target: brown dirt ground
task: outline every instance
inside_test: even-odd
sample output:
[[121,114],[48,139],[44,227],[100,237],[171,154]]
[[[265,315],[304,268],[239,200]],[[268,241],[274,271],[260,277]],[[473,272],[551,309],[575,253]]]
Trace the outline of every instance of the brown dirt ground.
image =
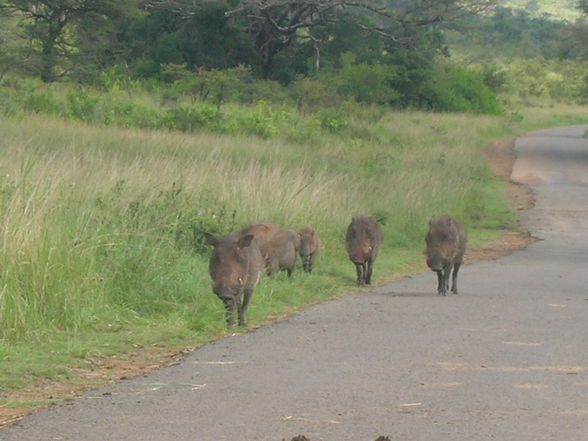
[[[47,403],[73,399],[86,389],[145,374],[157,369],[178,363],[186,353],[191,351],[195,348],[187,348],[181,352],[153,347],[141,349],[124,357],[89,358],[85,361],[88,367],[71,369],[73,380],[69,382],[61,382],[39,379],[34,386],[24,389],[5,391],[0,391],[0,398],[10,402],[43,403],[38,405],[0,406],[0,429],[15,423],[28,414],[47,406]],[[533,195],[529,188],[509,181],[515,157],[512,140],[500,140],[491,143],[485,148],[484,152],[491,170],[502,179],[512,184],[507,187],[507,194],[513,206],[519,211],[533,207]],[[465,263],[471,263],[476,261],[496,259],[517,250],[523,249],[536,240],[526,232],[506,232],[499,238],[477,249],[469,249],[466,255]],[[379,437],[382,441],[387,438]]]

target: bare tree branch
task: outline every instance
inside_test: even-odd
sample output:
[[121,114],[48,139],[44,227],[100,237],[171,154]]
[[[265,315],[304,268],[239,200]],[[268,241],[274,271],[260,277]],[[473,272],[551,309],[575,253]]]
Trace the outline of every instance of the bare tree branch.
[[[345,19],[353,23],[361,29],[375,33],[381,37],[400,44],[406,41],[404,35],[407,28],[422,27],[460,18],[468,14],[478,13],[493,6],[497,0],[370,0],[242,0],[235,7],[226,9],[225,17],[243,22],[246,30],[254,39],[254,45],[265,74],[269,72],[273,58],[279,51],[291,44],[300,36],[298,30],[324,27]],[[146,2],[147,8],[171,10],[184,17],[189,17],[206,4],[219,4],[223,1],[205,0],[150,0]]]

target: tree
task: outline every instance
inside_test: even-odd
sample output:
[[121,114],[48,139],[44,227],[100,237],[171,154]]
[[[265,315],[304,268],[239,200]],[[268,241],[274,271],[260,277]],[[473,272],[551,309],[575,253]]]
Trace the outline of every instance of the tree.
[[588,0],[579,0],[577,4],[577,9],[586,16],[572,25],[567,35],[563,36],[562,46],[567,56],[584,59],[588,59]]
[[[118,17],[137,9],[137,0],[0,0],[0,12],[13,15],[19,18],[33,49],[39,60],[39,73],[42,80],[46,82],[52,82],[68,70],[67,61],[72,59],[78,52],[76,45],[76,34],[82,34],[87,35],[100,30],[98,26],[92,28],[82,27],[82,23],[86,25],[99,22],[90,18],[109,18]],[[57,72],[57,67],[61,67],[61,72]]]
[[25,41],[18,35],[15,20],[9,17],[0,17],[0,82],[8,72],[19,69],[29,61],[23,54],[23,49],[25,45]]
[[[376,34],[385,39],[400,41],[406,38],[406,29],[424,27],[487,9],[494,4],[496,0],[415,0],[411,1],[401,0],[261,0],[243,0],[234,2],[232,8],[227,1],[226,16],[242,26],[243,30],[251,36],[263,76],[269,76],[274,58],[278,53],[303,38],[312,39],[315,31],[345,20]],[[154,0],[147,3],[153,8],[164,8],[188,16],[212,0]]]

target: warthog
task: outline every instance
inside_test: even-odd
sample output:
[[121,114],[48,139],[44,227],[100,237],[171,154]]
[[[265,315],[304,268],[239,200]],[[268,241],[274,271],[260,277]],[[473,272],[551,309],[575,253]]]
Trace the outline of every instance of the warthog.
[[320,250],[320,239],[315,230],[312,227],[308,226],[299,232],[300,242],[299,254],[301,258],[303,266],[303,270],[308,273],[312,272],[313,265]]
[[214,247],[209,264],[209,272],[212,279],[212,290],[223,301],[226,311],[226,322],[228,326],[234,326],[234,310],[238,310],[238,322],[240,326],[246,326],[246,313],[251,297],[260,277],[260,273],[263,267],[263,259],[258,246],[253,242],[254,236],[251,234],[243,235],[236,233],[232,233],[220,239],[209,233],[204,233],[208,243]]
[[254,235],[254,243],[261,249],[279,230],[277,226],[271,223],[267,222],[262,222],[260,223],[252,224],[242,229],[239,233],[243,236],[250,234]]
[[346,249],[350,259],[356,265],[357,275],[357,283],[359,287],[364,284],[371,285],[371,278],[374,264],[383,240],[383,235],[378,221],[372,217],[368,216],[354,216],[347,230],[346,237]]
[[296,262],[296,258],[300,244],[300,238],[297,233],[291,230],[284,230],[278,232],[261,248],[262,254],[267,263],[268,275],[273,276],[281,270],[286,270],[290,278]]
[[448,216],[443,215],[435,219],[431,219],[429,223],[429,230],[426,236],[427,251],[426,249],[427,264],[431,270],[436,272],[438,277],[438,294],[445,296],[449,288],[449,278],[452,271],[452,292],[457,295],[457,277],[459,269],[462,263],[467,241],[467,235],[464,226],[458,221]]

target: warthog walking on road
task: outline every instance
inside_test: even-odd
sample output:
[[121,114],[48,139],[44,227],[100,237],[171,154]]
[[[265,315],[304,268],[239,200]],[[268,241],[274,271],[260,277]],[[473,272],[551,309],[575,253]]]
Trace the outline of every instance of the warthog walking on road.
[[261,248],[262,254],[267,263],[268,275],[273,276],[281,270],[286,270],[290,278],[296,262],[296,258],[300,244],[300,238],[297,233],[291,230],[284,230],[278,232]]
[[371,278],[373,270],[373,266],[383,240],[383,236],[380,225],[374,217],[366,216],[354,216],[347,230],[346,237],[346,247],[350,260],[355,264],[357,272],[357,283],[359,287],[364,284],[371,285]]
[[246,313],[252,295],[260,277],[260,273],[263,267],[263,259],[258,246],[253,242],[254,236],[251,234],[243,235],[236,233],[232,233],[220,239],[209,233],[204,233],[208,243],[214,247],[209,264],[209,272],[212,279],[212,290],[223,301],[226,311],[226,324],[231,327],[234,323],[234,310],[238,310],[238,322],[240,326],[246,326]]
[[298,233],[300,237],[300,243],[299,254],[301,258],[303,266],[303,270],[308,273],[312,272],[313,266],[320,249],[320,239],[315,230],[312,227],[308,226]]
[[449,278],[452,271],[452,292],[457,295],[457,277],[459,269],[462,263],[467,241],[467,235],[464,226],[458,221],[448,216],[441,216],[429,222],[429,229],[426,239],[427,248],[426,252],[427,260],[427,264],[431,270],[436,272],[438,277],[438,294],[445,296],[449,288]]

